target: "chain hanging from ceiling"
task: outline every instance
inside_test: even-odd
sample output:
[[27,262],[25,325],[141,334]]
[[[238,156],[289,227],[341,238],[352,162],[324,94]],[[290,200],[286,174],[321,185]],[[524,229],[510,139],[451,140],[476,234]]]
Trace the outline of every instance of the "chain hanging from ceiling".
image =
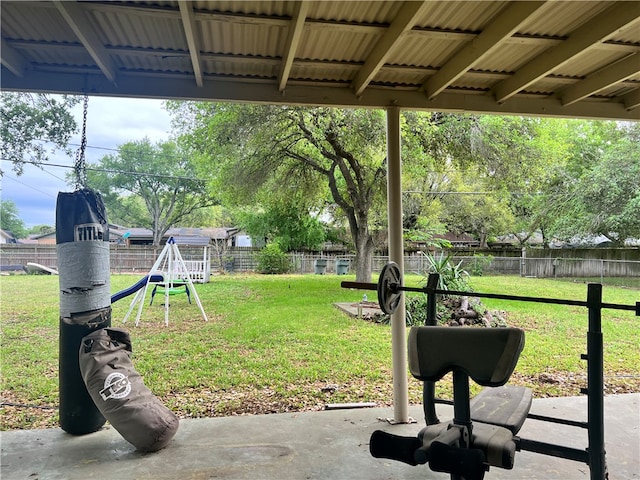
[[85,154],[87,141],[86,134],[86,130],[88,106],[88,101],[89,97],[86,93],[84,96],[83,113],[83,121],[81,143],[77,152],[74,166],[75,180],[75,186],[76,190],[87,188],[87,182],[86,161]]

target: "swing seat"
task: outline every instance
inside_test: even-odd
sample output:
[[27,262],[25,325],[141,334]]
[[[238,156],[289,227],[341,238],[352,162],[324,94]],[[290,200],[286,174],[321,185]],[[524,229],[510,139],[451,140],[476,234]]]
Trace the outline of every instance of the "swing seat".
[[155,285],[152,291],[151,296],[150,305],[152,305],[156,293],[167,293],[170,295],[174,295],[186,293],[188,299],[188,303],[191,304],[191,300],[189,287],[187,282],[173,282],[169,283],[159,283]]

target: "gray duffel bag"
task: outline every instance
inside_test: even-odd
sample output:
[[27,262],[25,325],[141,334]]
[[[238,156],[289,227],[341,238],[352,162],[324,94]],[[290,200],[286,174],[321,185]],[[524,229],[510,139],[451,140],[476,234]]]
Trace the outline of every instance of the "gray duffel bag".
[[93,332],[82,339],[79,355],[80,368],[84,382],[91,397],[102,414],[121,435],[139,450],[145,452],[157,451],[167,445],[177,431],[179,424],[179,418],[162,403],[144,384],[142,378],[133,367],[131,359],[132,348],[129,334],[124,330],[113,328],[103,328]]

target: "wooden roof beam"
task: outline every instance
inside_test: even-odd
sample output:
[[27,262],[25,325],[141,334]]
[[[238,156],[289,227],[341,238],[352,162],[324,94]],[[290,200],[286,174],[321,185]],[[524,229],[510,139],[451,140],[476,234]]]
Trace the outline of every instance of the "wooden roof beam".
[[28,68],[28,63],[25,59],[16,49],[9,45],[7,41],[2,37],[0,47],[0,51],[1,57],[0,61],[3,66],[11,71],[15,75],[19,77],[23,77],[26,69]]
[[427,2],[406,1],[403,5],[398,13],[386,31],[376,44],[360,70],[356,75],[352,83],[353,90],[356,96],[360,96],[364,91],[381,67],[382,67],[394,48],[405,33],[411,30],[419,17],[420,13],[427,3]]
[[635,53],[601,70],[590,75],[583,80],[561,91],[559,96],[563,105],[570,105],[615,84],[619,83],[639,73],[640,73],[640,53]]
[[288,80],[295,56],[302,34],[309,5],[310,2],[300,1],[296,1],[294,8],[294,12],[290,24],[284,52],[278,78],[278,89],[281,93],[284,91]]
[[438,72],[427,80],[424,85],[427,98],[432,99],[443,91],[475,65],[479,61],[506,40],[510,39],[517,31],[520,26],[546,4],[543,0],[536,2],[515,2],[508,5],[480,34],[467,44],[442,66]]
[[606,40],[620,29],[640,18],[640,8],[634,8],[634,2],[626,2],[622,1],[615,4],[601,14],[587,22],[570,34],[567,40],[535,57],[532,61],[522,67],[510,78],[501,82],[495,86],[493,92],[498,103],[504,102],[573,58],[587,51],[590,47],[597,45]]
[[117,70],[108,52],[99,39],[93,27],[90,19],[85,12],[85,8],[76,2],[55,0],[54,1],[55,6],[66,22],[76,35],[105,77],[111,82],[115,84],[117,77]]
[[203,87],[203,78],[200,54],[200,46],[196,36],[196,27],[195,18],[192,1],[178,1],[182,24],[184,31],[196,83],[198,87]]
[[640,88],[636,88],[636,89],[627,94],[622,97],[623,103],[627,111],[629,111],[640,107]]

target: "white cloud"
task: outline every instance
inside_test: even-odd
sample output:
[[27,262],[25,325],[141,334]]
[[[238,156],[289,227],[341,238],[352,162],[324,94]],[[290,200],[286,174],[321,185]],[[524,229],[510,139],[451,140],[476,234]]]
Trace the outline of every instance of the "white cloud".
[[[115,149],[120,145],[129,141],[141,140],[147,136],[153,143],[168,140],[170,135],[170,115],[162,108],[163,100],[98,97],[89,97],[87,117],[87,148],[85,152],[86,163],[95,162],[110,151],[105,149]],[[55,204],[58,191],[72,191],[73,189],[65,183],[65,176],[70,170],[46,165],[42,168],[27,165],[22,176],[18,177],[13,173],[9,165],[2,164],[2,169],[7,173],[2,180],[2,199],[12,201],[16,204],[20,217],[27,227],[42,224],[53,225],[55,221]],[[69,156],[59,152],[50,157],[50,163],[70,166],[74,164],[77,147],[73,146],[74,154]],[[73,108],[73,113],[79,126],[78,133],[72,137],[70,144],[80,145],[83,112],[82,103]]]

